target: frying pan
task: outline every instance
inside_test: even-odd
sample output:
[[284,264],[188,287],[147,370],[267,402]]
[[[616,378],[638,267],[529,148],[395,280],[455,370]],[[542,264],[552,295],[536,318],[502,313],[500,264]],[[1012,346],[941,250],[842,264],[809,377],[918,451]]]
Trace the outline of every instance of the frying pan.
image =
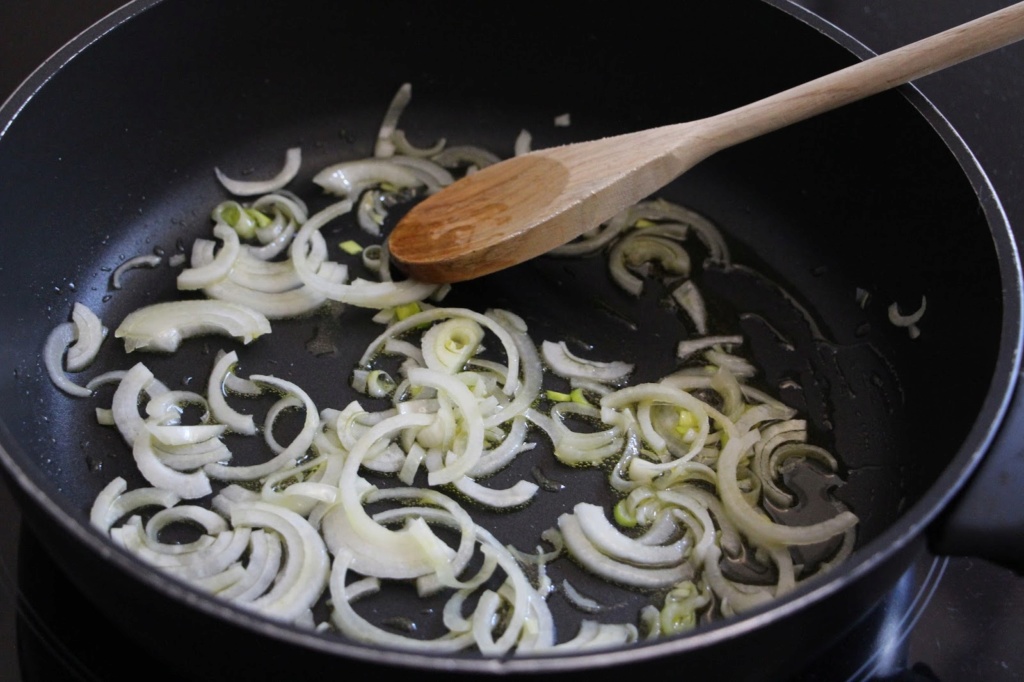
[[[847,481],[839,493],[862,518],[857,551],[843,566],[768,607],[702,628],[693,635],[612,651],[544,658],[434,657],[375,649],[259,619],[157,575],[120,552],[88,527],[87,510],[99,489],[128,466],[122,446],[49,383],[39,361],[44,338],[78,299],[115,320],[142,301],[171,295],[173,272],[141,273],[127,292],[109,290],[109,269],[128,257],[161,249],[169,253],[208,231],[208,209],[226,196],[211,175],[214,166],[270,173],[285,147],[302,144],[307,160],[295,186],[311,194],[310,175],[329,162],[368,155],[383,108],[400,82],[414,83],[414,101],[403,123],[414,138],[478,142],[506,154],[517,131],[527,127],[541,146],[704,116],[757,98],[853,62],[852,43],[813,16],[786,2],[727,2],[683,8],[685,21],[652,21],[654,6],[610,19],[555,7],[539,18],[507,4],[448,3],[442,13],[421,3],[212,3],[168,0],[134,3],[90,29],[26,82],[0,111],[0,193],[6,242],[0,299],[8,371],[1,384],[3,462],[30,524],[80,588],[147,648],[192,676],[264,678],[399,668],[419,675],[556,673],[573,678],[624,666],[639,674],[675,668],[737,679],[771,679],[790,673],[856,623],[885,594],[932,533],[954,552],[959,536],[985,539],[972,516],[940,520],[983,457],[990,466],[1014,455],[1004,441],[1020,417],[1010,409],[1020,351],[1020,266],[1005,217],[981,170],[942,117],[913,89],[882,95],[721,154],[682,179],[666,195],[714,217],[735,245],[737,261],[756,264],[758,276],[708,272],[708,281],[745,326],[769,385],[797,377],[804,391],[787,397],[806,409],[815,429],[843,459]],[[681,330],[623,325],[656,317],[657,302],[625,300],[594,267],[571,280],[560,261],[544,259],[454,292],[453,301],[518,308],[547,333],[591,338],[619,323],[609,354],[656,356]],[[884,308],[858,306],[856,288],[907,309],[928,295],[928,313],[916,340],[886,322]],[[295,370],[299,385],[313,385],[329,366],[339,379],[317,389],[333,400],[344,383],[342,358],[327,357]],[[275,328],[274,343],[305,342],[316,320]],[[162,370],[186,380],[197,372],[185,357],[160,360]],[[1021,565],[990,535],[979,551]],[[550,497],[530,512],[548,518],[565,501]],[[276,346],[254,347],[253,362],[273,363]],[[572,111],[572,127],[555,129],[551,118]],[[653,377],[672,369],[671,362],[646,367]],[[505,519],[510,543],[526,539]]]

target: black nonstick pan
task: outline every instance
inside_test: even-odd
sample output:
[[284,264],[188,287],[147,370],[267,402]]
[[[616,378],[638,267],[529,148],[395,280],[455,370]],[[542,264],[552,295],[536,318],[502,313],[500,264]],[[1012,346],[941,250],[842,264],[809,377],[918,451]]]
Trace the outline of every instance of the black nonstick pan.
[[[483,674],[588,675],[600,667],[716,673],[730,679],[771,679],[794,670],[858,621],[893,583],[929,536],[959,528],[971,539],[986,537],[968,521],[940,519],[980,462],[1004,455],[997,434],[1008,425],[1020,347],[1020,266],[1006,220],[982,173],[946,122],[912,89],[881,95],[721,154],[688,174],[664,194],[709,216],[724,230],[743,269],[703,273],[721,309],[746,335],[765,384],[805,411],[817,437],[840,455],[846,482],[837,495],[861,517],[856,550],[840,567],[775,603],[676,638],[594,653],[495,660],[474,655],[428,656],[378,648],[263,620],[161,576],[112,546],[88,525],[88,509],[99,490],[131,463],[114,433],[95,425],[93,413],[51,386],[39,357],[46,337],[79,300],[114,321],[145,300],[172,296],[173,269],[131,272],[131,287],[110,289],[110,271],[132,255],[177,252],[209,231],[208,210],[227,196],[211,172],[215,166],[261,176],[273,172],[285,147],[303,146],[305,163],[293,187],[313,202],[325,203],[310,179],[323,165],[370,154],[383,110],[401,82],[413,83],[414,96],[403,122],[412,139],[475,142],[507,156],[520,129],[532,130],[535,147],[591,138],[720,112],[848,64],[857,58],[823,22],[785,2],[730,2],[684,7],[668,21],[653,6],[610,17],[556,6],[538,16],[512,5],[385,3],[207,3],[167,0],[130,4],[87,32],[39,71],[0,109],[0,196],[5,238],[0,299],[7,371],[2,382],[2,458],[30,522],[83,591],[172,667],[213,679],[278,677],[398,668],[419,675]],[[651,378],[675,369],[670,350],[687,329],[663,318],[657,298],[632,299],[614,288],[597,262],[569,268],[561,259],[545,258],[454,290],[451,304],[514,308],[542,335],[601,338],[599,349],[643,362]],[[365,345],[367,330],[340,331],[321,316],[282,324],[248,361],[278,368],[331,404],[346,397],[347,367]],[[552,492],[529,509],[530,524],[506,516],[492,521],[510,542],[528,543],[570,501]],[[208,347],[199,342],[189,353],[156,360],[162,371],[187,386]],[[282,348],[306,342],[324,327],[336,350],[300,364],[283,361]],[[925,295],[929,306],[915,338],[886,318],[889,303],[913,310]],[[1013,562],[1006,542],[971,548]],[[563,112],[572,112],[569,128],[551,124]]]

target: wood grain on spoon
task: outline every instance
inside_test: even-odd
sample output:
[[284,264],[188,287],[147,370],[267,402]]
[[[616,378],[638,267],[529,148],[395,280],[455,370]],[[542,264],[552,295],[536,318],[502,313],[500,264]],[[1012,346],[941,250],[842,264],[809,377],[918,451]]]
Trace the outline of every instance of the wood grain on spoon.
[[472,279],[521,263],[566,243],[655,192],[704,159],[722,149],[891,88],[1024,38],[1024,1],[1007,8],[732,111],[705,119],[532,152],[483,169],[457,182],[419,203],[396,226],[388,239],[391,257],[411,278],[442,283]]

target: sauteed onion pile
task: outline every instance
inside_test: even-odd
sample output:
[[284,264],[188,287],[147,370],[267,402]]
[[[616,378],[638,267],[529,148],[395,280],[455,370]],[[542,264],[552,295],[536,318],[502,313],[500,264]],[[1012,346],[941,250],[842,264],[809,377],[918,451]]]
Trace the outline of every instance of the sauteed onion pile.
[[[857,517],[833,499],[828,517],[809,523],[799,513],[805,502],[785,483],[801,467],[835,474],[839,466],[830,452],[808,441],[807,423],[788,405],[752,384],[758,368],[742,354],[742,334],[710,334],[709,307],[691,276],[694,243],[709,261],[729,262],[729,249],[714,223],[687,208],[659,199],[643,202],[552,255],[568,258],[605,254],[611,279],[637,297],[652,278],[671,291],[672,309],[695,333],[677,346],[678,370],[656,382],[632,382],[636,364],[599,355],[591,345],[536,338],[516,310],[446,306],[449,288],[394,277],[381,241],[391,206],[431,193],[498,158],[485,148],[437,143],[429,148],[414,147],[398,126],[411,91],[404,85],[386,112],[372,158],[343,162],[321,170],[313,181],[337,200],[315,213],[288,187],[302,168],[301,149],[289,149],[281,173],[265,181],[236,180],[217,169],[218,180],[234,197],[213,208],[211,238],[197,239],[176,280],[181,300],[148,303],[119,320],[113,333],[133,361],[79,384],[71,377],[92,367],[108,335],[105,320],[81,303],[51,334],[43,354],[55,386],[81,400],[111,394],[110,407],[96,406],[97,422],[118,430],[145,484],[131,488],[122,476],[110,480],[91,508],[91,522],[117,545],[171,576],[266,617],[342,634],[353,640],[423,652],[475,649],[489,656],[613,646],[686,631],[706,619],[737,613],[765,603],[842,560],[852,548]],[[252,370],[245,351],[297,317],[329,314],[338,306],[363,308],[381,330],[355,367],[338,368],[359,397],[339,404],[318,404],[282,363],[279,374]],[[583,500],[539,530],[532,547],[514,547],[486,526],[479,508],[518,514],[543,495],[597,496],[571,491],[580,468],[604,470],[617,502],[607,507]],[[573,562],[612,585],[650,597],[631,619],[611,624],[597,617],[606,604],[550,574],[560,562]],[[175,354],[199,335],[207,345],[224,340],[200,389],[176,389],[154,374],[144,353]],[[361,605],[393,585],[411,585],[421,599],[443,599],[438,636],[424,636],[408,614],[418,613],[413,601],[402,619],[377,618]],[[524,456],[536,464],[533,477],[500,488],[490,479]],[[571,632],[558,624],[549,603],[556,592],[582,614]],[[347,219],[356,238],[329,245],[323,228]],[[349,262],[376,278],[350,278]],[[525,133],[514,144],[518,152],[530,146]],[[296,348],[292,362],[310,356],[306,348]],[[129,261],[152,268],[152,256]]]

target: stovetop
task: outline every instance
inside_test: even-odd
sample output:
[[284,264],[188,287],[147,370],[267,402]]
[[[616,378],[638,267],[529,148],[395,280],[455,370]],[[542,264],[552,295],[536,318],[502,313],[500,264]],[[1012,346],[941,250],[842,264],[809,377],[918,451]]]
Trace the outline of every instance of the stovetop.
[[[837,648],[800,676],[798,682],[834,680],[983,680],[997,682],[1024,678],[1024,578],[977,559],[938,557],[926,552],[919,558],[886,599]],[[106,621],[81,597],[23,524],[8,489],[0,479],[0,666],[0,682],[70,681],[105,682],[124,679],[163,680],[160,668],[138,663],[130,652],[97,647],[98,642],[118,641],[117,626]],[[987,172],[1013,225],[1024,225],[1024,127],[1020,114],[1024,109],[1024,45],[1017,45],[928,77],[917,84],[959,132]],[[879,53],[1009,4],[1009,0],[899,0],[795,0],[843,29]],[[0,99],[10,92],[55,49],[103,15],[122,4],[122,0],[6,0],[0,3]]]

